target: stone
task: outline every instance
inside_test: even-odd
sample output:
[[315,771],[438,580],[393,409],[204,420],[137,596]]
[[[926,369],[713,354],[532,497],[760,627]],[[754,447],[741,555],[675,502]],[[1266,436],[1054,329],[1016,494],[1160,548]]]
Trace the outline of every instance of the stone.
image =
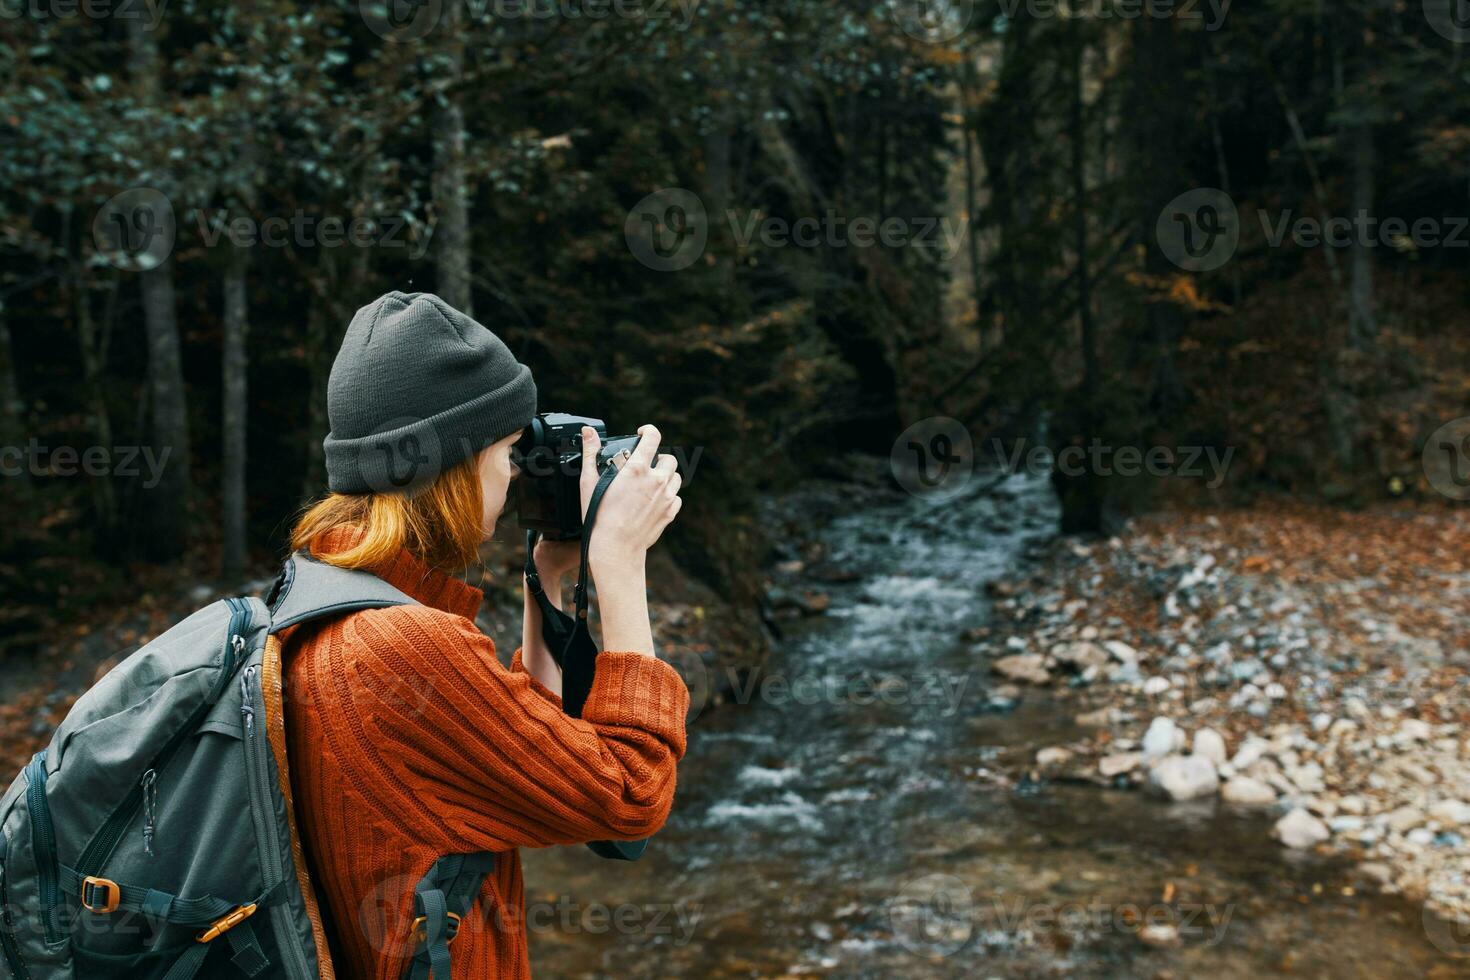
[[1227,759],[1227,748],[1226,743],[1222,735],[1212,728],[1203,728],[1194,735],[1192,746],[1192,753],[1208,760],[1217,768],[1226,763]]
[[797,599],[798,606],[805,615],[821,615],[827,612],[830,607],[831,601],[830,594],[814,590],[808,590],[801,593]]
[[1050,675],[1044,665],[1044,658],[1039,654],[1016,654],[1001,658],[993,662],[992,670],[1010,680],[1045,686],[1050,680]]
[[1185,742],[1185,735],[1170,719],[1160,716],[1153,720],[1144,736],[1142,744],[1143,752],[1146,758],[1160,758],[1180,750]]
[[1470,805],[1461,800],[1451,799],[1441,801],[1434,804],[1428,809],[1429,816],[1445,826],[1452,827],[1470,823]]
[[1139,753],[1131,752],[1125,752],[1104,756],[1099,763],[1099,771],[1102,776],[1110,779],[1116,776],[1131,772],[1137,768],[1142,761],[1142,757]]
[[1145,945],[1155,948],[1174,948],[1181,945],[1181,938],[1178,928],[1170,923],[1154,923],[1142,927],[1138,933],[1138,939]]
[[1073,752],[1061,747],[1048,747],[1040,750],[1037,754],[1036,759],[1037,765],[1045,768],[1064,765],[1072,759]]
[[1403,833],[1421,824],[1424,819],[1424,814],[1415,807],[1405,805],[1388,814],[1385,823],[1390,830],[1397,833]]
[[1285,772],[1286,778],[1304,793],[1320,793],[1325,789],[1322,767],[1317,762],[1310,762],[1303,765],[1290,767]]
[[1138,651],[1124,642],[1117,640],[1109,640],[1104,643],[1104,647],[1112,658],[1123,664],[1136,664],[1140,658]]
[[1379,886],[1387,885],[1392,881],[1393,875],[1392,869],[1389,865],[1382,862],[1364,862],[1358,866],[1359,873],[1367,880]]
[[1150,787],[1176,801],[1184,801],[1214,794],[1219,786],[1218,776],[1212,763],[1198,756],[1171,755],[1162,760],[1150,770],[1149,779]]
[[1142,690],[1144,694],[1148,696],[1156,696],[1170,689],[1170,683],[1167,678],[1160,676],[1154,676],[1149,678],[1144,682]]
[[1406,839],[1411,843],[1419,847],[1426,847],[1434,843],[1435,833],[1426,827],[1419,827],[1412,830],[1406,835]]
[[1425,742],[1431,738],[1432,732],[1431,726],[1422,719],[1406,719],[1400,724],[1395,739],[1402,742],[1416,741]]
[[1106,651],[1097,644],[1085,641],[1067,644],[1060,644],[1051,651],[1051,655],[1060,663],[1068,664],[1080,670],[1090,667],[1102,667],[1110,661]]
[[1105,727],[1110,725],[1114,718],[1114,708],[1105,707],[1093,711],[1080,714],[1075,717],[1075,723],[1081,727]]
[[1330,835],[1328,828],[1318,819],[1301,807],[1292,810],[1276,822],[1272,832],[1274,837],[1286,846],[1293,849],[1307,848],[1327,840]]
[[1235,755],[1230,761],[1234,769],[1241,771],[1249,769],[1265,756],[1270,747],[1270,743],[1257,735],[1253,734],[1247,736]]
[[1276,792],[1266,783],[1248,776],[1236,776],[1225,783],[1220,791],[1222,799],[1230,803],[1251,806],[1269,805],[1276,801]]

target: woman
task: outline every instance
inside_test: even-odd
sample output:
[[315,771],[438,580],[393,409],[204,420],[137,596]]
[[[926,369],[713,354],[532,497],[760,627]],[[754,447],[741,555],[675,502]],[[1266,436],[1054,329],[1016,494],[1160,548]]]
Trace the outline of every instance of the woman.
[[[526,598],[522,644],[507,670],[473,622],[483,594],[448,572],[471,565],[502,511],[516,470],[510,450],[535,410],[535,389],[528,371],[488,329],[434,295],[393,292],[357,311],[332,369],[327,396],[332,431],[324,442],[330,494],[307,511],[293,530],[292,545],[334,565],[373,571],[419,604],[355,612],[287,635],[286,718],[295,814],[325,916],[332,928],[334,961],[338,975],[397,980],[416,947],[412,929],[414,886],[439,857],[450,854],[496,851],[494,867],[452,941],[453,974],[458,978],[529,977],[519,848],[648,837],[664,823],[672,804],[676,764],[684,750],[688,694],[676,671],[655,658],[645,596],[644,556],[679,510],[679,479],[670,456],[655,457],[660,434],[650,425],[600,504],[588,562],[598,598],[605,651],[580,720],[561,712],[559,671],[541,639],[539,607]],[[535,555],[539,575],[554,602],[580,559],[576,542],[538,545]],[[584,452],[597,453],[597,435],[584,428]],[[593,480],[583,479],[584,508]]]

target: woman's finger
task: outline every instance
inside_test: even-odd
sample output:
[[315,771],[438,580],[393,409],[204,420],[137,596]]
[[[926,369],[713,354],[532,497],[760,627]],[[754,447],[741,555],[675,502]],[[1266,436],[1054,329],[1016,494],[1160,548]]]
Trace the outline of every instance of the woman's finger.
[[631,462],[640,463],[646,466],[651,466],[661,440],[661,435],[658,429],[652,424],[646,424],[639,427],[638,432],[640,439],[633,451]]

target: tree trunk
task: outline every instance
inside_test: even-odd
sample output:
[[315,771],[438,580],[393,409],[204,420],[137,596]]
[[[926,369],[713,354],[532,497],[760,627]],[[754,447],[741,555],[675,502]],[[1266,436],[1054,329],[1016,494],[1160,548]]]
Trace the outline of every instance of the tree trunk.
[[[84,271],[78,263],[73,279],[74,305],[83,372],[83,384],[92,415],[93,431],[99,446],[110,447],[113,441],[109,410],[104,395],[106,388],[104,376],[107,343],[98,340]],[[120,519],[113,477],[109,474],[102,474],[91,481],[96,523],[99,538],[109,550],[119,544]],[[114,281],[114,294],[117,287]]]
[[433,144],[435,169],[432,181],[433,194],[438,220],[434,233],[437,241],[437,279],[440,294],[450,305],[473,317],[470,258],[470,236],[468,224],[468,195],[465,156],[464,116],[457,84],[463,69],[464,51],[459,3],[452,3],[445,8],[448,68],[446,72],[451,88],[442,94],[433,114]]
[[1086,178],[1084,100],[1084,79],[1083,75],[1086,47],[1081,35],[1083,23],[1079,18],[1073,25],[1077,35],[1070,109],[1072,184],[1076,263],[1077,313],[1084,371],[1083,390],[1089,423],[1096,418],[1100,371],[1098,346],[1091,306],[1091,284],[1089,279]]
[[[1366,350],[1372,346],[1378,332],[1374,309],[1373,249],[1360,233],[1352,236],[1350,266],[1351,314],[1350,322],[1352,342],[1357,349]],[[1360,120],[1349,128],[1349,141],[1351,146],[1353,182],[1352,203],[1352,219],[1356,222],[1359,214],[1371,215],[1374,202],[1374,183],[1375,161],[1372,123]]]
[[[1177,97],[1178,80],[1186,74],[1188,53],[1172,19],[1143,17],[1132,25],[1135,38],[1132,88],[1133,150],[1139,183],[1137,225],[1139,240],[1146,243],[1143,271],[1149,282],[1157,282],[1176,276],[1179,271],[1153,240],[1159,213],[1187,182],[1179,151],[1178,133],[1187,131],[1191,123],[1186,103]],[[1173,421],[1185,403],[1186,395],[1175,363],[1175,348],[1187,322],[1178,305],[1164,301],[1147,303],[1144,314],[1153,348],[1154,364],[1150,401],[1155,417],[1166,424]]]
[[[176,557],[184,549],[190,498],[190,451],[186,397],[182,372],[181,347],[176,321],[172,262],[166,258],[161,264],[140,274],[149,360],[148,373],[152,407],[151,443],[163,466],[157,486],[146,489],[146,549],[152,558]],[[128,19],[132,76],[137,86],[141,104],[152,109],[158,102],[160,64],[154,36],[141,18]]]
[[[24,422],[21,415],[22,407],[17,386],[11,339],[3,307],[0,305],[0,446],[24,446]],[[11,489],[18,499],[30,501],[32,490],[28,466],[22,465],[18,474],[0,476]]]
[[247,550],[246,482],[248,403],[247,399],[248,337],[248,307],[246,298],[248,253],[244,248],[232,247],[224,282],[224,338],[222,362],[222,439],[223,505],[222,522],[223,542],[221,571],[226,580],[236,579],[243,573]]

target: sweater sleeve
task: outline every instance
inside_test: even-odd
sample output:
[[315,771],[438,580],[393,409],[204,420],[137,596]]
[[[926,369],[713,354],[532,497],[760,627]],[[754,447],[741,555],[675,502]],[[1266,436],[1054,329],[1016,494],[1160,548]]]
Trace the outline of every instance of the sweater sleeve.
[[594,683],[580,719],[566,717],[555,697],[524,670],[506,669],[497,659],[493,644],[468,619],[419,606],[403,606],[354,614],[350,627],[359,633],[358,677],[351,712],[376,748],[376,759],[361,761],[390,784],[381,803],[409,826],[436,825],[445,850],[498,850],[650,836],[665,822],[673,801],[677,762],[684,753],[688,693],[681,678],[665,661],[635,653],[609,652],[599,655]]
[[562,700],[560,696],[547,687],[525,668],[523,657],[523,648],[517,648],[513,653],[510,671],[514,673],[518,672],[530,678],[531,688],[537,693],[549,700],[560,708],[562,704]]

